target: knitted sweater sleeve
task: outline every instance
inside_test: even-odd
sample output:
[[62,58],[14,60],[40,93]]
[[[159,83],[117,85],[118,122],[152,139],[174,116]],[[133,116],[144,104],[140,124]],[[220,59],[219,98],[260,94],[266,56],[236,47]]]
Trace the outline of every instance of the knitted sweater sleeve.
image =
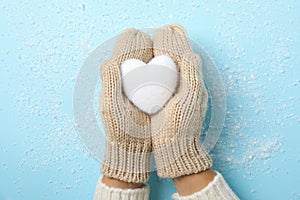
[[97,184],[96,189],[96,191],[94,195],[94,200],[148,200],[149,197],[149,193],[150,189],[148,185],[144,184],[142,188],[136,189],[122,189],[110,187],[106,185],[102,182],[102,177],[100,177]]

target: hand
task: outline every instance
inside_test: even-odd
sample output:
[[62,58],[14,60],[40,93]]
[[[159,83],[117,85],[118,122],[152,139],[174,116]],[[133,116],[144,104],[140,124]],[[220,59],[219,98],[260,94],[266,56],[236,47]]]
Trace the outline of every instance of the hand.
[[106,143],[104,159],[101,170],[104,176],[124,181],[130,183],[143,183],[148,179],[150,172],[150,155],[151,149],[150,126],[150,117],[138,109],[123,95],[122,90],[120,68],[121,63],[130,58],[137,58],[147,63],[153,57],[152,48],[152,40],[147,34],[135,29],[126,29],[119,37],[116,43],[115,48],[109,60],[105,61],[101,67],[102,89],[100,95],[100,112],[106,136]]
[[178,68],[179,74],[179,85],[175,94],[160,112],[151,117],[151,125],[152,139],[154,155],[159,177],[174,178],[186,175],[198,173],[206,170],[210,168],[212,164],[211,158],[200,145],[200,133],[207,106],[207,92],[205,88],[201,73],[201,60],[198,55],[194,54],[191,48],[186,34],[183,28],[177,25],[172,25],[159,28],[154,32],[153,45],[154,56],[165,54],[169,55],[175,62]]

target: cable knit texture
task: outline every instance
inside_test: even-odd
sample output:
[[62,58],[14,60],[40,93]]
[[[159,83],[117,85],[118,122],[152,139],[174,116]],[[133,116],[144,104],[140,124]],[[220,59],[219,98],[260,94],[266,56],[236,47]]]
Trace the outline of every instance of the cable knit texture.
[[102,165],[101,172],[106,176],[132,183],[142,183],[146,181],[150,174],[150,154],[151,150],[150,127],[150,117],[134,106],[122,92],[122,88],[120,66],[125,60],[133,58],[139,59],[145,62],[151,60],[153,56],[152,43],[150,36],[135,29],[126,29],[118,38],[113,52],[110,58],[102,64],[101,69],[102,89],[100,95],[100,113],[103,124],[106,137],[106,143],[104,159]]
[[188,196],[181,196],[180,197],[178,193],[173,194],[173,199],[176,200],[239,200],[239,199],[236,195],[231,189],[226,182],[223,177],[219,172],[215,172],[218,174],[214,177],[214,180],[207,185],[204,189],[198,192]]
[[178,68],[179,76],[179,85],[174,96],[168,101],[163,110],[159,112],[151,117],[151,128],[153,149],[158,173],[159,177],[172,178],[200,172],[212,167],[212,160],[205,150],[201,147],[199,137],[206,111],[208,97],[202,77],[201,68],[201,60],[199,56],[193,53],[185,30],[180,25],[171,25],[159,28],[154,32],[153,41],[153,48],[154,56],[163,55],[169,55],[175,62]]
[[94,200],[148,200],[149,196],[149,190],[150,190],[148,185],[144,185],[142,188],[138,189],[122,189],[109,187],[102,182],[102,177],[100,177],[98,181],[94,198]]

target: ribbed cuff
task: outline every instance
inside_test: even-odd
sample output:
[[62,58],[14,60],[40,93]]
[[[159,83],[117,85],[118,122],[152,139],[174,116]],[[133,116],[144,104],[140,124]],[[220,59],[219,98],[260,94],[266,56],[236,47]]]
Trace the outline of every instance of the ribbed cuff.
[[150,152],[146,152],[141,150],[133,150],[129,147],[134,146],[136,149],[136,144],[127,144],[128,149],[125,150],[115,145],[113,145],[107,141],[106,144],[104,160],[102,164],[101,171],[103,175],[120,180],[131,183],[142,183],[146,182],[150,175]]
[[158,151],[154,151],[154,153],[157,169],[158,175],[162,178],[175,178],[180,176],[192,174],[201,172],[211,168],[212,164],[211,158],[205,150],[201,146],[199,142],[199,138],[197,137],[190,142],[187,141],[183,146],[183,139],[177,139],[162,147]]
[[223,177],[219,172],[215,172],[218,174],[214,177],[214,180],[207,185],[204,189],[191,195],[187,196],[181,196],[180,197],[178,193],[173,194],[173,200],[239,200],[239,199],[236,195],[231,189],[226,182]]
[[149,196],[149,192],[150,190],[149,186],[145,184],[142,188],[136,189],[127,189],[113,188],[106,185],[102,182],[102,177],[100,177],[97,184],[95,193],[94,198],[94,200],[148,200]]

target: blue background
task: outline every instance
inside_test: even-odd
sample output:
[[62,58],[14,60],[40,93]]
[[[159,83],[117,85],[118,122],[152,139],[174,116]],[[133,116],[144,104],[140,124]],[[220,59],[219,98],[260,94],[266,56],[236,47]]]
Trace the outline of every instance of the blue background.
[[[224,82],[227,98],[227,109],[225,126],[220,139],[212,153],[216,169],[222,172],[227,181],[241,199],[300,199],[300,149],[299,145],[300,119],[300,2],[295,0],[275,1],[204,0],[200,1],[100,1],[11,1],[5,0],[0,2],[0,127],[0,199],[92,199],[99,174],[99,164],[84,148],[74,128],[72,106],[72,95],[77,74],[88,55],[103,42],[128,27],[144,28],[149,27],[156,27],[172,23],[178,23],[184,26],[192,39],[206,49],[216,62]],[[170,180],[161,180],[153,171],[149,182],[152,186],[151,199],[171,199],[171,194],[176,191]]]

